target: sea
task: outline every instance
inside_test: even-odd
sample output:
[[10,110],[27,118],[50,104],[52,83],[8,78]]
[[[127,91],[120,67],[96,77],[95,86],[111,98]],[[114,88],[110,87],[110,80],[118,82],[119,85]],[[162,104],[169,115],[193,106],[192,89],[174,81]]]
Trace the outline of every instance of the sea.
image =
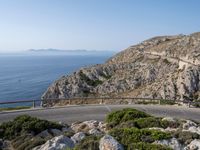
[[107,51],[101,52],[94,52],[72,53],[48,54],[29,53],[11,54],[0,54],[0,102],[16,101],[27,100],[34,100],[32,99],[39,100],[42,95],[53,82],[63,76],[71,74],[82,67],[88,67],[97,64],[101,64],[105,62],[109,58],[115,54],[115,52]]

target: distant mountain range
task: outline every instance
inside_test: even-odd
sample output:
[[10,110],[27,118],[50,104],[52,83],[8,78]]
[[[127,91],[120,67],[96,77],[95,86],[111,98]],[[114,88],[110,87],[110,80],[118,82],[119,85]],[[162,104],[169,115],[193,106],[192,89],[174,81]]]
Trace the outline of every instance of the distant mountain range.
[[71,50],[65,50],[55,49],[49,48],[51,49],[30,49],[27,51],[32,52],[57,52],[55,53],[60,52],[58,53],[63,52],[61,53],[66,52],[64,53],[68,52],[67,53],[71,52],[69,53],[83,52],[97,52],[97,50],[87,50],[83,49]]

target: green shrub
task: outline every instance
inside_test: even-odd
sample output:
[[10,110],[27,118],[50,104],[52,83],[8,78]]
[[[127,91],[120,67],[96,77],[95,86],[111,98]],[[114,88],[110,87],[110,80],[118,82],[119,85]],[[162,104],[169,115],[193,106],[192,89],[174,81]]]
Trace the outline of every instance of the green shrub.
[[106,122],[109,123],[114,123],[116,125],[120,124],[122,122],[127,122],[125,121],[133,120],[139,118],[143,118],[150,117],[150,115],[146,114],[146,113],[135,109],[129,108],[125,108],[125,109],[112,112],[106,116]]
[[88,84],[88,85],[96,87],[97,85],[98,87],[98,85],[103,83],[103,81],[99,80],[92,80],[81,71],[79,72],[80,78],[80,79]]
[[118,141],[122,144],[127,148],[130,144],[134,143],[143,142],[151,143],[157,140],[166,139],[167,139],[171,138],[171,134],[169,133],[162,132],[157,130],[139,129],[135,128],[116,128],[114,129],[113,129],[108,133],[112,136]]
[[99,141],[101,137],[97,136],[89,136],[84,139],[77,145],[76,146],[74,149],[77,150],[99,150]]
[[61,129],[62,127],[63,126],[56,123],[45,120],[43,120],[33,117],[27,115],[23,115],[18,117],[17,117],[12,121],[7,122],[0,125],[0,138],[9,139],[13,139],[18,136],[24,134],[29,133],[33,134],[37,134],[44,130],[53,128],[57,129]]
[[136,150],[134,149],[139,150],[173,150],[171,148],[157,144],[153,144],[141,142],[137,143],[135,143],[128,145],[128,146],[127,150]]
[[37,146],[44,144],[46,141],[47,140],[40,138],[42,137],[33,137],[33,136],[29,134],[30,135],[23,135],[16,138],[11,142],[13,147],[18,150],[29,150]]

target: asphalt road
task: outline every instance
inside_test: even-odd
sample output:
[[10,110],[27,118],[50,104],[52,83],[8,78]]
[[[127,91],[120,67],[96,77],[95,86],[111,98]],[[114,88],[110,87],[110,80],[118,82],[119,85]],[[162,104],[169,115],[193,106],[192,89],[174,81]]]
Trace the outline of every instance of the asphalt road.
[[191,108],[179,106],[172,106],[150,105],[137,105],[133,104],[135,105],[96,105],[74,106],[69,106],[57,108],[36,109],[28,110],[23,110],[12,112],[0,112],[0,123],[14,119],[17,116],[21,115],[26,114],[44,119],[46,119],[52,121],[61,121],[69,124],[76,121],[95,120],[103,121],[105,118],[106,114],[114,110],[118,110],[120,109],[129,107],[130,108],[135,108],[156,116],[168,116],[176,118],[185,119],[189,119],[193,120],[200,121],[200,109],[198,108]]

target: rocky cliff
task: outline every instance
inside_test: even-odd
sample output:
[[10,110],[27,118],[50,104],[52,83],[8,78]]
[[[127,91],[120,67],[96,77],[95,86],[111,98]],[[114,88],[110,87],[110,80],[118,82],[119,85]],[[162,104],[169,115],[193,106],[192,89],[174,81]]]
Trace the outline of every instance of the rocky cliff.
[[157,98],[179,100],[194,100],[200,99],[200,33],[194,33],[190,35],[167,36],[155,37],[145,41],[137,45],[131,46],[109,59],[105,64],[97,65],[87,68],[82,68],[70,75],[61,78],[53,83],[42,96],[44,103],[48,102],[48,99],[66,98],[88,96],[125,96],[140,97]]

